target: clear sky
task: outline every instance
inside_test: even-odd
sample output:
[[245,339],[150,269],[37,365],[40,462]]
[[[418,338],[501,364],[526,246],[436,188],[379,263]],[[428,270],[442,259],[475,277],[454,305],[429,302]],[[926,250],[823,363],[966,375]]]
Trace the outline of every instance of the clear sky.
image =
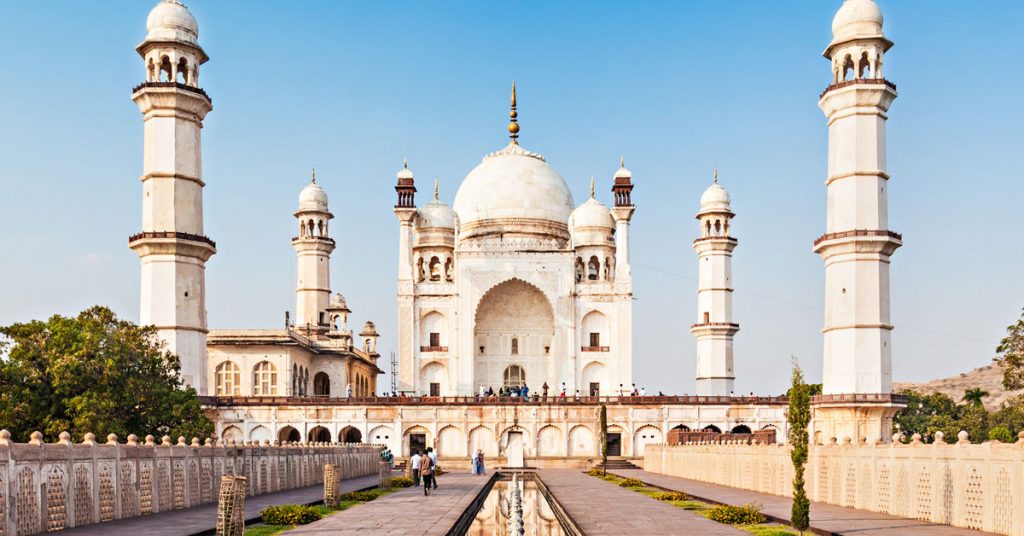
[[[610,180],[623,153],[636,183],[631,241],[635,285],[633,378],[650,392],[693,392],[696,257],[690,245],[698,230],[693,215],[715,165],[733,198],[739,244],[734,261],[737,392],[780,393],[788,383],[790,355],[797,355],[812,380],[821,380],[823,264],[810,247],[825,225],[826,126],[816,98],[829,81],[829,63],[821,57],[839,0],[616,2],[301,2],[191,0],[187,3],[200,24],[200,42],[212,59],[201,68],[201,82],[215,103],[203,130],[206,232],[219,246],[207,269],[209,322],[212,328],[278,327],[294,300],[293,210],[313,164],[330,197],[338,248],[333,255],[332,286],[347,297],[357,326],[372,318],[380,329],[384,369],[396,334],[395,284],[397,253],[394,182],[403,158],[408,158],[425,203],[435,176],[440,178],[442,199],[450,203],[461,179],[486,153],[504,146],[509,82],[518,81],[522,145],[543,155],[569,182],[578,204],[586,199],[591,174],[597,176],[599,199],[610,205]],[[905,237],[892,265],[895,378],[920,381],[950,375],[990,362],[1000,337],[1024,305],[1021,181],[1024,4],[1017,1],[882,0],[887,35],[897,43],[886,57],[886,76],[900,88],[888,122],[891,226]],[[4,2],[0,13],[0,324],[75,312],[94,304],[107,304],[126,318],[138,320],[139,262],[126,240],[141,224],[142,122],[129,90],[145,76],[134,47],[143,39],[150,1]]]

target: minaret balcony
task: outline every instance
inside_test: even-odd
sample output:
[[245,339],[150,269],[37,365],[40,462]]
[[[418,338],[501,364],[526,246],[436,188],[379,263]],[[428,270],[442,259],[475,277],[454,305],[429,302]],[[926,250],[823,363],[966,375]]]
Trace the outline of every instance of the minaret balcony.
[[208,260],[216,251],[216,243],[206,236],[176,231],[151,231],[149,232],[141,232],[130,236],[128,240],[129,247],[141,256],[152,254],[170,254],[190,256],[200,258],[204,261]]
[[582,352],[610,352],[610,347],[606,346],[582,346],[581,349]]
[[132,92],[133,94],[145,88],[175,88],[195,93],[202,96],[212,103],[212,100],[206,92],[201,88],[195,86],[191,86],[178,82],[144,82],[132,88]]
[[704,323],[691,324],[691,333],[698,335],[702,334],[723,335],[732,335],[739,331],[740,327],[738,323],[720,322],[704,322]]
[[448,352],[448,346],[421,346],[420,349],[421,352],[439,352],[443,353]]
[[890,255],[903,244],[901,234],[888,230],[859,229],[847,231],[827,233],[814,240],[813,251],[821,255],[825,254],[826,250],[831,250],[828,254],[839,254],[844,252],[875,253],[886,255]]
[[824,89],[819,98],[821,98],[831,91],[857,85],[875,85],[882,84],[888,87],[894,91],[897,89],[895,84],[883,78],[858,78],[856,79],[848,80],[830,85]]

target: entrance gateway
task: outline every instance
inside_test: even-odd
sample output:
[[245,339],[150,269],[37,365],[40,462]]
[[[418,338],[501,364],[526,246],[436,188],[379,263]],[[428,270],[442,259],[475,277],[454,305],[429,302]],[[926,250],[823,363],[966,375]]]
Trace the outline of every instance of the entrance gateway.
[[414,433],[409,435],[409,444],[410,450],[409,455],[411,456],[421,451],[425,452],[426,448],[426,435],[419,433]]
[[621,433],[607,433],[607,456],[621,456]]
[[525,466],[524,459],[524,445],[523,432],[510,431],[508,434],[508,441],[506,449],[507,461],[507,467],[514,468],[520,468]]

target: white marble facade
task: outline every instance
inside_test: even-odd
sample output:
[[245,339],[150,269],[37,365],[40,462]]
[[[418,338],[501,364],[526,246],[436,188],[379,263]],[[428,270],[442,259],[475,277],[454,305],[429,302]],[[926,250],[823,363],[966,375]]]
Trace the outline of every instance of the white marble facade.
[[538,394],[546,382],[552,394],[560,393],[563,383],[568,393],[612,395],[631,387],[632,288],[625,237],[633,208],[628,195],[632,178],[623,165],[615,175],[617,188],[626,192],[611,210],[592,196],[577,208],[565,180],[540,155],[523,149],[516,140],[517,128],[505,149],[489,154],[467,175],[456,193],[453,209],[441,202],[436,186],[434,200],[418,208],[414,204],[415,181],[407,166],[398,175],[399,202],[395,209],[401,232],[398,277],[399,328],[398,333],[399,389],[410,393],[447,396],[477,394],[482,386],[495,389],[524,384]]

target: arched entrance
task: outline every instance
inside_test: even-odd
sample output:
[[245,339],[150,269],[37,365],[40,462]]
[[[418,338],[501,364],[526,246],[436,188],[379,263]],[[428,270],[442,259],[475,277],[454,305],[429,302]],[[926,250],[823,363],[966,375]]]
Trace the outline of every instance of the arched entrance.
[[750,428],[746,425],[740,425],[736,426],[732,428],[731,433],[742,434],[751,434],[752,432]]
[[323,372],[318,372],[314,377],[314,395],[320,397],[326,397],[330,396],[330,379],[327,373]]
[[[534,384],[530,387],[535,390],[546,381],[552,385],[555,379],[545,378],[555,334],[553,309],[547,297],[539,288],[519,279],[511,279],[489,289],[478,302],[474,319],[474,347],[476,355],[474,363],[474,384],[492,387],[523,385],[527,378]],[[506,372],[510,383],[506,383]]]
[[342,429],[339,435],[343,443],[362,443],[362,434],[359,429],[350,426]]
[[331,442],[331,435],[330,431],[326,428],[322,426],[316,426],[309,431],[308,436],[308,440],[312,442],[323,442],[327,443]]
[[285,426],[279,431],[278,436],[278,440],[283,443],[284,442],[297,442],[301,441],[301,435],[298,430],[291,426]]

